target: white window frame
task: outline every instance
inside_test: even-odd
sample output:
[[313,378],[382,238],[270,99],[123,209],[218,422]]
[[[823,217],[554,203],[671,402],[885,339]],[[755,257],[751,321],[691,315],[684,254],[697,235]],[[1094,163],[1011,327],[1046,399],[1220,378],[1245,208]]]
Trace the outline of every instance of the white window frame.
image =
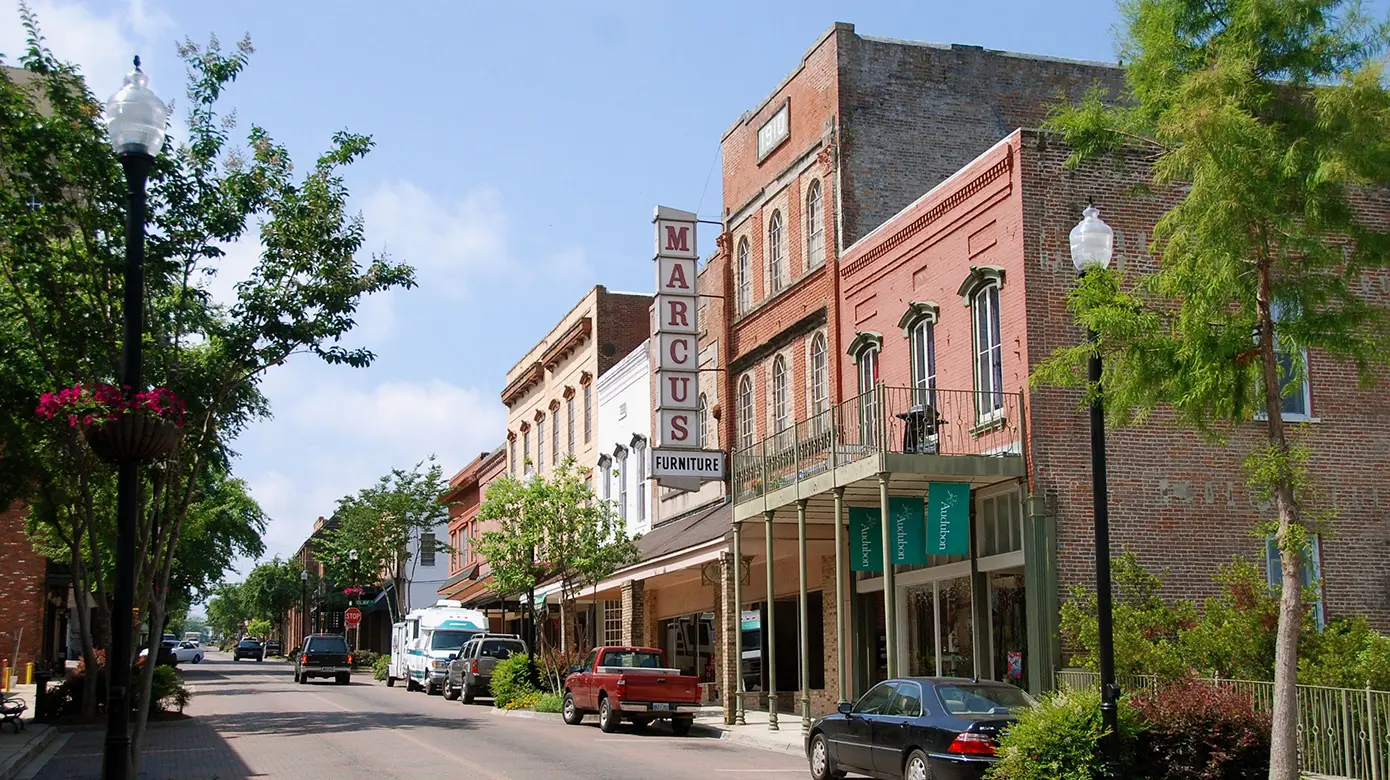
[[825,262],[825,252],[824,233],[825,229],[823,189],[819,179],[814,179],[808,187],[806,201],[807,247],[807,270],[816,268]]
[[784,219],[779,209],[774,209],[768,221],[767,236],[767,260],[769,284],[769,296],[779,293],[784,287],[783,267],[784,249]]
[[627,464],[628,456],[626,448],[619,448],[614,457],[618,462],[618,499],[619,519],[625,523],[628,516],[627,508],[628,486],[628,473]]
[[[1325,599],[1323,594],[1320,535],[1314,534],[1309,536],[1310,547],[1303,569],[1303,581],[1305,590],[1310,587],[1314,587],[1319,598],[1311,605],[1319,631],[1326,627]],[[1266,567],[1267,581],[1271,589],[1276,592],[1282,587],[1282,563],[1275,537],[1270,536],[1266,538]]]
[[737,308],[740,315],[747,313],[752,307],[751,252],[750,242],[746,236],[739,239],[737,250]]
[[[1003,416],[1004,404],[1002,357],[1002,318],[1000,314],[1001,287],[996,281],[989,281],[975,290],[971,297],[971,324],[974,352],[973,357],[975,380],[977,421],[988,422]],[[980,333],[982,312],[984,319],[985,334]]]
[[809,407],[812,417],[817,419],[829,409],[829,389],[828,342],[824,333],[815,333],[811,340],[808,353]]
[[575,424],[574,401],[573,394],[566,399],[567,412],[568,446],[568,454],[572,456],[575,450]]
[[877,413],[876,395],[873,391],[878,384],[878,363],[880,348],[876,343],[863,347],[856,355],[856,371],[859,391],[860,423],[861,427],[860,444],[876,445]]
[[785,358],[781,355],[776,355],[773,361],[770,373],[771,377],[771,434],[779,433],[791,427],[791,420],[789,390],[790,375]]
[[560,413],[558,407],[551,413],[552,433],[552,466],[558,466],[560,459]]
[[522,450],[522,454],[523,472],[525,468],[525,461],[530,458],[530,427],[523,429],[522,434],[523,443]]
[[[1280,361],[1279,393],[1281,400],[1282,419],[1292,422],[1316,421],[1312,412],[1310,385],[1311,374],[1309,367],[1309,357],[1307,348],[1297,348],[1299,360],[1295,361],[1289,352],[1280,348],[1278,336],[1278,325],[1284,319],[1285,305],[1276,299],[1271,305],[1271,313],[1275,323],[1276,334],[1275,345],[1276,356]],[[1282,408],[1285,403],[1295,398],[1302,401],[1302,411],[1291,411]],[[1286,387],[1296,378],[1302,381],[1297,395],[1285,395]],[[1293,364],[1296,374],[1285,375],[1283,368],[1286,359]],[[1260,417],[1266,416],[1263,412]]]
[[642,524],[646,519],[646,443],[644,438],[633,445],[633,455],[635,459],[635,512],[637,521]]
[[612,462],[609,456],[605,455],[600,458],[598,463],[599,468],[602,472],[602,499],[609,502],[612,498]]
[[699,436],[699,444],[702,449],[710,449],[709,422],[709,413],[706,395],[702,393],[699,397],[698,424]]
[[753,379],[750,375],[746,374],[740,379],[739,388],[739,402],[738,417],[740,449],[750,449],[755,442],[756,428],[754,416],[755,404],[755,395]]
[[538,474],[543,472],[545,463],[544,455],[545,433],[545,423],[544,414],[536,422],[537,437],[536,456],[536,471]]
[[592,431],[592,384],[584,384],[583,388],[584,398],[584,440],[587,444],[591,439]]
[[911,325],[909,338],[911,371],[911,380],[916,396],[915,403],[934,407],[937,373],[935,357],[934,328],[935,323],[932,317],[923,316]]

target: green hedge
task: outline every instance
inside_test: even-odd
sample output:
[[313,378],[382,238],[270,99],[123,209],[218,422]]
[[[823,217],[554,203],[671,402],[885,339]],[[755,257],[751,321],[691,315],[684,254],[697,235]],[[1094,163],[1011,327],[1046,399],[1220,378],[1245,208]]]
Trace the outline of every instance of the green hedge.
[[539,692],[531,680],[529,666],[529,655],[515,654],[498,663],[494,668],[490,683],[490,691],[494,698],[495,707],[506,709],[515,709],[514,702],[532,707],[535,702],[528,700],[534,698],[538,702]]

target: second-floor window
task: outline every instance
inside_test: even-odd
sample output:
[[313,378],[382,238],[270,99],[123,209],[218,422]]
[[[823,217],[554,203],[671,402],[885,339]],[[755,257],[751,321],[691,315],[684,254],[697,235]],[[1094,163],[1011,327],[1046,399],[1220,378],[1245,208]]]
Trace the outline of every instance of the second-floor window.
[[646,505],[646,454],[645,439],[637,443],[634,447],[633,455],[635,460],[635,491],[636,517],[639,523],[645,521]]
[[934,334],[934,324],[929,317],[923,315],[910,329],[911,371],[912,384],[915,391],[914,403],[926,406],[934,406],[934,395],[931,391],[936,388],[936,376]]
[[748,239],[745,237],[740,239],[737,251],[736,283],[737,287],[737,310],[739,314],[744,314],[752,308],[752,284],[750,264],[750,248]]
[[512,475],[516,477],[517,471],[516,444],[515,440],[508,441],[509,457],[509,470]]
[[599,459],[599,468],[602,473],[602,477],[601,498],[606,501],[611,500],[612,496],[612,463],[610,458],[605,455]]
[[567,437],[568,443],[568,453],[572,456],[575,450],[575,421],[574,398],[572,396],[566,400],[567,412],[567,427],[568,433]]
[[1276,334],[1276,355],[1279,366],[1279,387],[1281,395],[1281,410],[1284,418],[1296,420],[1306,419],[1310,416],[1311,400],[1307,350],[1281,341],[1278,337],[1278,324],[1289,316],[1288,307],[1276,299],[1271,307],[1271,313],[1275,322]]
[[424,532],[420,533],[419,564],[422,566],[434,566],[437,549],[437,544],[434,533],[430,532]]
[[789,381],[787,365],[783,357],[779,355],[774,360],[772,368],[772,433],[778,433],[790,426],[790,415],[788,393],[788,385]]
[[754,416],[754,395],[752,378],[746,374],[740,381],[738,423],[741,448],[746,449],[753,447],[755,433]]
[[781,290],[783,285],[783,219],[780,211],[774,210],[769,220],[767,236],[767,250],[769,281],[769,294],[775,294]]
[[529,459],[531,455],[530,450],[530,438],[529,427],[522,432],[522,453],[523,465],[525,460]]
[[[827,342],[824,334],[817,333],[812,339],[809,356],[810,368],[809,376],[810,382],[810,399],[811,413],[816,421],[817,426],[823,426],[828,422],[821,418],[828,409],[828,357]],[[822,429],[818,427],[818,432]]]
[[558,465],[561,450],[560,445],[560,431],[559,410],[557,407],[552,413],[552,465]]
[[615,456],[618,462],[618,497],[617,501],[620,520],[625,522],[628,516],[627,508],[628,482],[627,454],[624,449]]
[[592,427],[591,385],[585,383],[584,388],[584,440],[587,444],[591,439]]
[[981,287],[972,298],[974,342],[976,357],[975,376],[978,414],[982,417],[991,416],[1003,408],[1002,344],[999,307],[1000,299],[1000,286],[996,283],[989,283]]
[[710,445],[709,428],[709,417],[707,401],[705,395],[701,394],[699,398],[698,420],[699,444],[702,449],[708,449]]
[[873,445],[876,441],[877,413],[877,399],[874,390],[878,382],[878,366],[879,348],[875,345],[863,347],[857,355],[857,371],[859,396],[860,434],[861,443]]
[[825,226],[822,205],[822,193],[820,181],[815,179],[807,190],[806,209],[807,241],[807,262],[808,268],[815,268],[824,263],[825,259],[824,234]]
[[537,473],[542,472],[545,462],[544,452],[545,438],[545,423],[543,415],[536,423],[537,436],[536,451],[536,469]]

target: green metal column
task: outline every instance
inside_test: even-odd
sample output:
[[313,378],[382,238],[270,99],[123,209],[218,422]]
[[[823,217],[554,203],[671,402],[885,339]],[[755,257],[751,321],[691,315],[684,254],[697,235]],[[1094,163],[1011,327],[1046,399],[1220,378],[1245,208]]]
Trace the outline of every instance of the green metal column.
[[799,499],[797,503],[799,580],[799,620],[798,627],[799,641],[802,726],[803,734],[808,734],[811,726],[810,707],[810,670],[811,660],[809,656],[810,647],[808,617],[807,519],[807,499]]
[[766,624],[763,628],[764,645],[766,649],[767,664],[769,729],[773,731],[779,730],[777,715],[777,702],[775,620],[774,549],[774,512],[768,509],[764,514],[765,525],[766,587]]
[[836,609],[837,619],[837,659],[838,667],[839,703],[848,703],[849,673],[848,623],[846,593],[846,535],[844,523],[843,506],[844,487],[836,487],[833,492],[834,498],[835,526]]
[[894,565],[892,559],[892,531],[889,507],[889,473],[883,472],[878,475],[880,502],[882,554],[884,571],[884,592],[886,659],[888,678],[898,677],[898,658],[896,612],[897,601]]
[[742,523],[734,522],[732,529],[732,546],[734,561],[734,599],[733,632],[734,636],[735,678],[733,689],[735,693],[735,725],[746,725],[745,710],[745,684],[743,670],[742,609],[743,605],[742,582]]

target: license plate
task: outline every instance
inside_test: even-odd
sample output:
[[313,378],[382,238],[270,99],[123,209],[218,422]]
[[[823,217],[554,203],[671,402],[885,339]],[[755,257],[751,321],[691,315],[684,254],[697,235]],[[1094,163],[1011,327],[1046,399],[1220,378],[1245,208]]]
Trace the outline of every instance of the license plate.
[[675,705],[667,703],[653,703],[651,706],[651,710],[656,711],[669,711],[673,710]]

